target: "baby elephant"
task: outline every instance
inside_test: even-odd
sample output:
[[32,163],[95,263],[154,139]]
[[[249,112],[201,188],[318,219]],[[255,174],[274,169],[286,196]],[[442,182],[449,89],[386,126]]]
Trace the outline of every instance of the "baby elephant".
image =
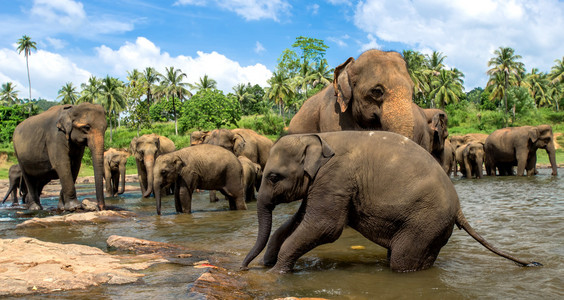
[[297,259],[318,245],[335,242],[347,225],[356,230],[371,241],[388,249],[388,256],[391,269],[400,272],[423,270],[432,266],[442,248],[447,242],[456,224],[488,249],[523,266],[540,265],[520,260],[494,248],[473,230],[463,215],[455,188],[443,169],[427,151],[406,137],[391,132],[343,131],[303,135],[289,135],[281,138],[271,150],[269,159],[265,167],[257,204],[259,228],[256,243],[242,263],[243,270],[264,248],[268,242],[272,224],[272,212],[277,204],[303,199],[298,212],[278,229],[270,239],[264,258],[264,265],[273,266],[272,271],[284,273],[292,270]]
[[205,144],[189,147],[169,153],[160,155],[155,162],[154,169],[154,188],[157,210],[157,214],[161,214],[161,188],[172,183],[176,183],[174,196],[176,211],[190,213],[192,193],[195,189],[218,190],[226,197],[232,210],[246,210],[245,193],[242,182],[243,170],[240,162],[232,152],[218,146]]
[[484,147],[483,143],[477,142],[471,142],[461,146],[456,150],[456,158],[457,162],[460,166],[460,171],[462,175],[469,179],[474,177],[482,179],[483,175],[483,166],[485,154]]
[[106,195],[112,197],[118,194],[123,194],[125,190],[125,185],[126,165],[129,155],[128,151],[111,148],[104,152],[104,178],[106,182]]
[[22,198],[22,203],[26,203],[27,193],[28,195],[27,188],[25,182],[22,177],[22,173],[19,164],[14,164],[9,169],[9,188],[2,201],[2,205],[6,201],[9,195],[12,194],[12,199],[13,205],[18,205],[18,187]]
[[245,189],[245,200],[247,201],[256,200],[255,193],[254,194],[255,187],[259,188],[260,179],[262,176],[262,169],[260,165],[251,161],[251,160],[244,156],[238,156],[238,158],[241,163],[243,170],[243,185]]

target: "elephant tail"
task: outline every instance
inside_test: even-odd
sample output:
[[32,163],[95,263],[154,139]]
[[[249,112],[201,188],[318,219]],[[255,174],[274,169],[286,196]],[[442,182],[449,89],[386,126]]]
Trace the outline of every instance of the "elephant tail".
[[17,187],[15,185],[11,185],[9,189],[6,193],[2,201],[2,204],[4,204],[7,199],[14,189],[15,188]]
[[517,258],[509,254],[494,247],[475,231],[469,224],[461,210],[459,208],[456,218],[456,224],[459,229],[463,229],[473,238],[485,247],[494,253],[505,258],[513,261],[520,266],[525,267],[531,267],[542,266],[542,264],[538,262],[528,262]]

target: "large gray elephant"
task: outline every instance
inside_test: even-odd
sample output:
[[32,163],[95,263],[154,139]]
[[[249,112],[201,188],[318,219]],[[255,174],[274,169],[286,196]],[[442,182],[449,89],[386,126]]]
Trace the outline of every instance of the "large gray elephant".
[[456,156],[458,165],[460,165],[460,171],[462,175],[469,179],[474,177],[482,179],[483,175],[483,166],[485,154],[484,147],[483,143],[477,142],[472,142],[463,145],[456,150]]
[[104,109],[99,105],[85,103],[78,105],[67,105],[55,106],[40,114],[26,119],[16,127],[13,137],[14,150],[29,192],[28,209],[35,210],[42,209],[40,202],[40,195],[43,188],[48,182],[54,179],[60,179],[61,191],[58,208],[71,211],[81,207],[81,203],[77,200],[75,182],[79,172],[85,148],[87,145],[91,151],[95,181],[97,204],[100,210],[105,208],[103,182],[104,170],[103,166],[104,136],[107,126]]
[[422,270],[432,266],[441,249],[447,242],[455,225],[463,229],[476,240],[493,252],[524,266],[540,265],[520,260],[494,248],[471,227],[463,215],[457,194],[452,182],[432,156],[416,144],[403,136],[388,132],[348,131],[284,136],[273,146],[269,160],[264,170],[262,183],[258,196],[257,208],[259,227],[257,241],[242,263],[243,270],[267,245],[272,225],[272,213],[276,205],[303,199],[297,213],[277,230],[270,239],[264,258],[264,265],[273,266],[273,272],[290,272],[298,258],[319,245],[336,241],[347,224],[370,240],[387,249],[391,270],[403,272]]
[[111,197],[117,194],[123,194],[125,190],[125,185],[126,165],[129,155],[128,151],[111,148],[104,152],[104,176],[106,183],[106,194]]
[[130,146],[130,151],[135,157],[136,161],[140,185],[143,197],[149,197],[153,191],[153,176],[154,178],[153,170],[155,159],[160,155],[175,151],[175,145],[169,138],[152,133],[154,134],[146,134],[140,137],[132,139]]
[[18,189],[22,197],[22,201],[25,205],[28,192],[27,191],[27,187],[23,179],[21,169],[18,164],[15,164],[9,167],[9,187],[2,201],[2,205],[6,201],[10,194],[12,194],[12,205],[19,205],[18,198]]
[[395,132],[410,138],[425,149],[431,151],[430,139],[425,114],[422,109],[412,102],[413,83],[408,73],[405,61],[398,52],[385,52],[377,50],[370,50],[361,54],[356,61],[352,56],[334,70],[334,83],[307,100],[290,122],[288,130],[289,134],[324,132],[347,130],[379,130]]
[[174,195],[176,211],[190,213],[192,193],[197,189],[218,190],[228,199],[231,210],[246,210],[245,193],[242,182],[243,170],[240,162],[233,153],[219,146],[203,144],[198,146],[184,148],[167,154],[160,155],[156,160],[154,167],[154,187],[157,210],[157,214],[161,214],[161,189],[166,186],[172,184],[176,185]]
[[257,133],[250,129],[240,128],[231,130],[225,129],[217,129],[208,133],[203,143],[220,146],[232,152],[237,156],[244,156],[250,159],[252,162],[257,163],[263,168],[268,160],[269,153],[273,143],[270,139]]
[[501,175],[513,175],[513,166],[517,165],[517,175],[522,176],[526,170],[527,176],[535,175],[536,161],[536,152],[538,148],[545,149],[549,157],[553,176],[557,176],[557,166],[555,156],[555,147],[552,129],[551,125],[541,125],[537,126],[526,126],[500,129],[495,131],[489,135],[485,142],[486,162],[486,170],[489,175],[496,175],[496,167]]

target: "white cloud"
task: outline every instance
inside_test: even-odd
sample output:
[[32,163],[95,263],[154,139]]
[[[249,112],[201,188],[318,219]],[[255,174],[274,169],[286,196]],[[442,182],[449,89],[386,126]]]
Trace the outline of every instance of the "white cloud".
[[315,3],[316,4],[308,5],[306,10],[311,11],[312,15],[317,15],[319,11],[320,6],[319,5]]
[[65,47],[67,44],[66,42],[60,39],[53,38],[49,37],[46,37],[46,40],[49,45],[55,49],[59,50]]
[[262,44],[258,41],[256,43],[255,49],[255,53],[259,54],[265,52],[266,50]]
[[367,35],[368,43],[361,45],[361,52],[362,52],[373,49],[379,49],[383,48],[378,44],[377,39],[371,34],[369,34]]
[[128,42],[116,50],[103,46],[97,48],[97,58],[100,64],[101,64],[111,71],[112,76],[126,77],[127,72],[135,68],[141,71],[147,67],[154,67],[158,72],[163,72],[165,68],[172,66],[181,70],[187,74],[186,82],[193,83],[197,81],[206,74],[211,78],[217,81],[218,88],[227,93],[232,91],[232,87],[239,83],[245,83],[258,84],[262,86],[267,86],[267,79],[270,78],[272,73],[263,64],[258,64],[247,66],[242,66],[237,62],[232,60],[221,54],[214,51],[210,53],[198,51],[196,57],[180,55],[175,57],[170,56],[167,52],[163,52],[154,43],[143,37],[138,37],[135,43]]
[[340,37],[328,37],[327,40],[332,42],[336,44],[340,47],[346,47],[348,46],[347,42],[350,38],[351,37],[347,34],[344,35]]
[[289,15],[291,6],[287,0],[212,0],[208,1],[200,0],[178,0],[174,5],[195,5],[200,6],[208,4],[212,2],[216,5],[222,8],[236,13],[248,21],[254,21],[264,19],[271,19],[275,21],[280,21],[280,17],[284,15]]
[[542,70],[549,71],[555,59],[560,58],[564,52],[564,3],[556,0],[486,0],[464,1],[436,0],[419,1],[399,0],[369,0],[358,3],[355,14],[355,25],[373,36],[372,44],[376,40],[404,43],[416,50],[428,48],[441,52],[447,56],[447,63],[458,68],[466,74],[466,87],[485,86],[487,79],[486,73],[488,60],[493,56],[493,51],[500,47],[511,47],[521,56],[527,68],[537,67]]

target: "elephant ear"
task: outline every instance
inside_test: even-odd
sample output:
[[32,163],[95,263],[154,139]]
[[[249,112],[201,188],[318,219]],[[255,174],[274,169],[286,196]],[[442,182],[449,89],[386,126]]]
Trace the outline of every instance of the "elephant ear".
[[337,67],[334,72],[334,78],[333,85],[335,92],[335,96],[337,97],[337,101],[341,108],[341,112],[345,112],[352,98],[352,89],[349,78],[349,74],[347,66],[355,61],[353,57],[351,57],[346,61]]
[[129,149],[129,153],[133,155],[136,153],[137,145],[137,137],[134,137],[130,143]]
[[70,137],[71,132],[73,127],[71,114],[73,106],[71,105],[65,105],[59,114],[59,118],[57,122],[57,127],[60,131],[64,132],[67,139],[67,141]]
[[173,160],[174,169],[176,170],[177,174],[179,174],[182,168],[186,166],[185,162],[177,155],[176,155]]
[[528,132],[528,136],[532,143],[536,143],[539,138],[540,133],[538,128],[533,128]]
[[319,170],[324,164],[328,162],[330,158],[334,156],[334,152],[330,146],[318,135],[309,135],[301,138],[302,142],[306,145],[304,152],[304,170],[312,180],[316,175]]
[[246,141],[242,135],[240,134],[235,134],[233,137],[233,153],[237,156],[242,155],[244,149],[246,145]]

